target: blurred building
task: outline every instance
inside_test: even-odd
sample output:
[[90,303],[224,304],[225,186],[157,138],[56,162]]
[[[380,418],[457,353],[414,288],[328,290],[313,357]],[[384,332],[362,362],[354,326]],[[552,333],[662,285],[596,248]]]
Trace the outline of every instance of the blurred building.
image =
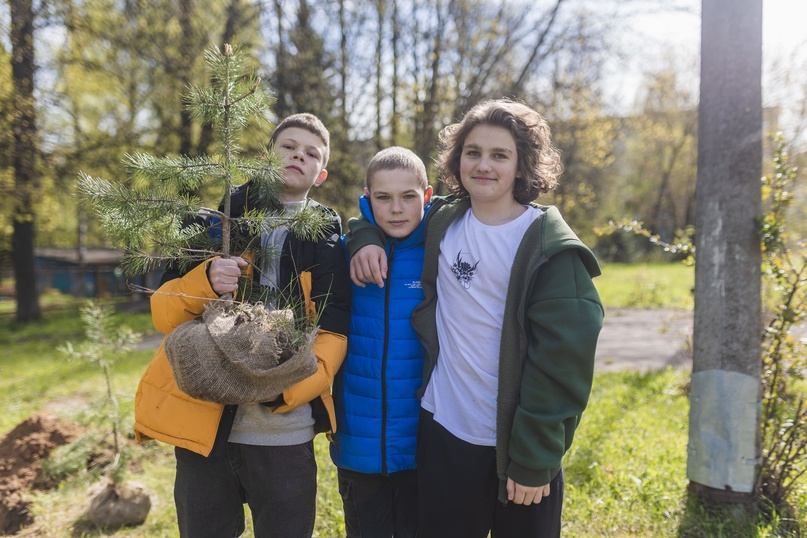
[[120,267],[122,252],[114,249],[96,248],[79,249],[71,248],[35,248],[35,269],[37,276],[37,285],[40,293],[50,290],[56,290],[62,293],[82,297],[111,297],[138,294],[131,289],[131,285],[152,289],[157,289],[162,272],[159,270],[134,277],[126,277]]

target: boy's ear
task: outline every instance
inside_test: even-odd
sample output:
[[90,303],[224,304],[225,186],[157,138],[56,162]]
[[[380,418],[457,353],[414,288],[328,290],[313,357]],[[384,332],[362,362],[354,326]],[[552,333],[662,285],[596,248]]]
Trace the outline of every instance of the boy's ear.
[[327,170],[323,169],[317,178],[314,183],[314,186],[318,187],[323,183],[324,183],[327,178],[328,174]]
[[424,206],[428,204],[429,203],[433,193],[433,189],[432,186],[428,186],[424,192]]
[[369,200],[370,196],[370,192],[367,187],[364,187],[363,193]]

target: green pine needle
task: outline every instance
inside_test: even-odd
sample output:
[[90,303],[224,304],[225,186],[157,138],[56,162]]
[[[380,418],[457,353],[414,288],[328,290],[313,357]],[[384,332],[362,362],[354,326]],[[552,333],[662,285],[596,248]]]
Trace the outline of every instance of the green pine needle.
[[[266,119],[274,97],[260,86],[260,79],[246,73],[246,58],[237,48],[226,45],[223,51],[212,47],[205,54],[212,83],[206,87],[191,87],[184,99],[195,120],[212,125],[223,150],[221,154],[206,156],[155,156],[136,151],[125,154],[124,167],[129,177],[127,181],[110,181],[80,173],[77,188],[81,203],[95,212],[107,237],[125,253],[121,265],[127,275],[146,273],[160,266],[170,264],[184,268],[212,256],[257,249],[261,232],[282,225],[304,238],[314,238],[323,234],[332,223],[321,211],[309,209],[290,217],[278,212],[284,207],[279,201],[284,185],[279,155],[272,151],[255,158],[240,157],[239,136],[252,119]],[[205,185],[219,185],[226,199],[233,186],[250,180],[259,210],[252,210],[240,218],[232,218],[221,211],[203,206],[200,200],[188,194],[198,192]],[[219,233],[211,234],[208,229],[212,218],[216,219]]]

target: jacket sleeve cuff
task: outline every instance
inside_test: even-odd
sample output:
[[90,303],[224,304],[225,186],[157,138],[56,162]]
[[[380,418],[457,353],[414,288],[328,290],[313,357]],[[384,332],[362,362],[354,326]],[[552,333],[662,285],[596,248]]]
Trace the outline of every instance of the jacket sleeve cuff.
[[347,336],[320,330],[314,341],[314,353],[317,358],[318,364],[317,372],[305,379],[293,385],[284,391],[279,399],[267,405],[273,412],[282,413],[298,407],[313,400],[324,393],[329,392],[335,376],[345,357],[347,346]]
[[206,305],[218,296],[211,286],[206,274],[209,260],[193,269],[182,277],[170,280],[163,284],[151,297],[150,304],[154,326],[159,331],[167,334],[183,323],[203,313]]
[[530,487],[536,487],[545,485],[550,483],[552,479],[559,472],[560,468],[546,469],[531,469],[524,467],[511,460],[507,470],[507,476],[519,484]]
[[383,248],[385,244],[385,240],[383,232],[377,227],[362,217],[363,218],[351,218],[348,223],[349,230],[345,237],[345,245],[349,256],[351,257],[359,250],[363,247],[369,245],[376,245]]

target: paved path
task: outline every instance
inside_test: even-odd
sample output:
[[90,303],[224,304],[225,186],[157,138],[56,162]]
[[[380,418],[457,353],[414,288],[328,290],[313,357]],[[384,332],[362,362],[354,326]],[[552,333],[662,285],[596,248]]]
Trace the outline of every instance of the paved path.
[[[688,311],[666,310],[643,310],[611,308],[606,311],[604,326],[599,339],[595,362],[597,371],[617,371],[631,369],[641,371],[653,370],[669,366],[685,368],[691,368],[691,357],[692,313]],[[157,349],[162,339],[162,334],[147,334],[138,347],[142,349]]]
[[693,324],[692,311],[663,309],[645,310],[608,308],[595,357],[595,366],[598,371],[615,371],[628,370],[649,371],[669,366],[683,368],[692,368],[691,343]]

